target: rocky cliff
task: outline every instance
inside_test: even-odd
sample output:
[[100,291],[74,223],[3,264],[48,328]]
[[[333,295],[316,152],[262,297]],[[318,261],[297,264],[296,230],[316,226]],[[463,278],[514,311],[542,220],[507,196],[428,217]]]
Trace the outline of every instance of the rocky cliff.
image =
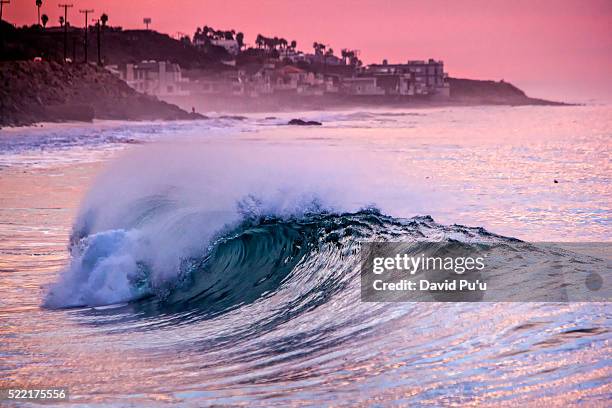
[[38,122],[89,121],[95,119],[138,120],[175,120],[200,118],[200,115],[189,113],[174,105],[161,101],[154,97],[137,93],[124,82],[109,72],[97,66],[86,64],[62,64],[54,62],[10,61],[0,63],[0,126],[18,126],[32,124]]

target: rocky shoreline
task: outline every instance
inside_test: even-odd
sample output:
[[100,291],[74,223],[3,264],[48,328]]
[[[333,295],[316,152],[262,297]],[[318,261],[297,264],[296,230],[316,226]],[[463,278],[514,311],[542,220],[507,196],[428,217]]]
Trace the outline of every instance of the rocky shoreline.
[[202,115],[187,112],[177,106],[137,92],[120,79],[104,69],[90,64],[61,64],[56,62],[10,61],[0,63],[0,126],[25,126],[43,122],[89,121],[95,119],[134,120],[186,120],[203,118]]

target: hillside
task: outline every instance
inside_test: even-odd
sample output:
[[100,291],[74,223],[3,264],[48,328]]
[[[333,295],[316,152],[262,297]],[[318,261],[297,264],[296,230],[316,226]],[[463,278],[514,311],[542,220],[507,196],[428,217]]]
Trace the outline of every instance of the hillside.
[[502,81],[478,80],[455,78],[449,78],[450,90],[450,100],[453,102],[471,104],[496,104],[519,105],[566,105],[563,103],[550,101],[528,97],[525,92],[510,83]]
[[40,62],[14,61],[12,62],[0,62],[0,126],[12,126],[27,125],[42,121],[59,122],[76,120],[81,121],[88,121],[95,119],[140,120],[175,120],[200,118],[200,115],[189,113],[172,104],[160,101],[157,98],[137,93],[124,82],[107,71],[96,66],[83,64],[61,64],[54,62]]
[[[124,30],[112,27],[102,27],[101,32],[101,58],[105,64],[114,64],[137,63],[143,60],[166,60],[177,64],[186,69],[198,68],[203,69],[221,69],[226,67],[219,62],[228,57],[227,52],[222,47],[211,47],[206,54],[190,43],[177,40],[168,35],[151,30]],[[19,28],[2,21],[0,27],[4,38],[0,45],[0,60],[6,61],[23,60],[31,60],[36,57],[41,57],[46,60],[62,61],[63,57],[64,35],[63,30],[59,27],[51,27],[44,29],[35,26]],[[67,56],[75,61],[84,61],[84,32],[82,28],[69,27]],[[89,48],[88,52],[90,61],[95,62],[97,58],[97,34],[94,27],[90,27],[88,38]]]

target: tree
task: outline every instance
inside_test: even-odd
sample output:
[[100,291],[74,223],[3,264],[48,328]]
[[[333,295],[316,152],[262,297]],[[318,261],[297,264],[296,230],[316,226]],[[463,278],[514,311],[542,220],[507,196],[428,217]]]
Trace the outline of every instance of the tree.
[[313,44],[313,48],[315,52],[315,55],[323,55],[326,48],[326,45],[322,43],[314,42]]
[[293,50],[294,52],[297,46],[297,44],[296,40],[292,40],[290,46]]
[[102,44],[102,32],[101,32],[104,27],[106,27],[108,20],[108,16],[106,13],[102,13],[96,25],[97,33],[97,53],[98,65],[102,66],[103,65],[102,60],[102,53],[101,48]]
[[241,49],[242,49],[244,45],[244,35],[242,32],[238,32],[236,35],[236,40],[238,44],[240,50]]
[[40,8],[42,5],[42,0],[36,0],[35,4],[36,4],[38,15],[38,26],[42,25],[41,24],[41,21]]
[[358,66],[362,65],[362,63],[357,56],[358,51],[354,50],[344,49],[342,49],[342,57],[345,64],[349,64],[354,66]]
[[64,17],[62,16],[60,16],[59,19],[60,26],[63,27],[65,22],[64,19]]
[[46,25],[49,19],[47,15],[45,14],[44,13],[41,17],[42,24],[45,29],[46,27]]

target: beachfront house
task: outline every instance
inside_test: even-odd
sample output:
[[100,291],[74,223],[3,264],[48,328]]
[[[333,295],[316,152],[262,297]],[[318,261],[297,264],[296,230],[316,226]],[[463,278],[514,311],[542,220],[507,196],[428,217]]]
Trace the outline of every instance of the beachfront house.
[[341,82],[341,92],[348,95],[359,96],[368,96],[385,95],[385,90],[378,86],[376,76],[362,76],[360,77],[355,77],[343,78]]
[[184,96],[189,95],[188,85],[190,79],[182,77],[182,72],[180,66],[166,61],[158,61],[150,60],[135,64],[126,64],[122,67],[114,66],[107,66],[106,68],[117,75],[123,80],[132,88],[141,93],[158,96]]
[[[408,91],[408,94],[421,95],[427,95],[445,98],[450,97],[450,88],[448,82],[448,77],[444,70],[444,66],[443,61],[439,61],[432,59],[426,61],[422,60],[410,60],[403,64],[388,64],[386,60],[381,64],[371,64],[363,69],[363,75],[382,77],[387,76],[395,76],[399,78],[404,78],[404,82],[409,80],[413,89]],[[397,84],[400,90],[399,94],[403,94],[406,84]]]

